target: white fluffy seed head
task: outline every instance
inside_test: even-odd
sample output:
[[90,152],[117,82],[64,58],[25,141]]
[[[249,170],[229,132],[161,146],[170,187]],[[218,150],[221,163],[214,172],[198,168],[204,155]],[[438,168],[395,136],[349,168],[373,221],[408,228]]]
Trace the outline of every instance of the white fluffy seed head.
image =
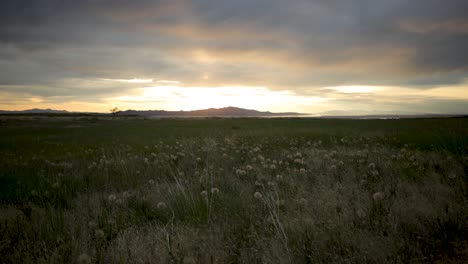
[[117,198],[116,195],[112,194],[111,193],[108,197],[108,201],[111,202],[115,202]]
[[377,192],[372,195],[374,196],[372,196],[374,201],[377,202],[381,201],[385,198],[385,194],[382,192]]
[[262,199],[263,196],[262,195],[260,192],[255,192],[254,194],[254,198],[258,199]]
[[157,208],[161,210],[168,208],[167,207],[166,203],[162,202],[160,202],[157,204]]

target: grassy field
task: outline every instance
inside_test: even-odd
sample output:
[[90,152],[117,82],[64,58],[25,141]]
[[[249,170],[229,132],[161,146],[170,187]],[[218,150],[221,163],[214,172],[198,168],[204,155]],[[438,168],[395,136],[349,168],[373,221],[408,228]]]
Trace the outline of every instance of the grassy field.
[[106,119],[87,116],[70,118],[58,116],[45,118],[17,116],[0,121],[0,262],[5,263],[436,263],[463,263],[468,257],[468,118],[384,120],[257,119],[170,119],[148,120],[126,118]]

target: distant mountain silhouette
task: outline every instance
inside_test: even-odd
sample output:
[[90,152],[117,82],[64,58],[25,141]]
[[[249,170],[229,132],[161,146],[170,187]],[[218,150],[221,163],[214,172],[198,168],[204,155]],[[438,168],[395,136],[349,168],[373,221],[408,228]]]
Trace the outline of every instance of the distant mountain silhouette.
[[65,110],[59,110],[47,109],[43,109],[33,108],[35,109],[21,110],[16,110],[10,111],[4,110],[0,110],[0,114],[55,114],[72,113]]
[[212,108],[200,110],[184,111],[176,111],[154,110],[133,110],[119,111],[116,115],[135,115],[149,117],[269,117],[292,116],[299,116],[304,114],[292,112],[275,113],[267,111],[265,112],[254,110],[246,109],[235,107],[225,107],[223,108]]

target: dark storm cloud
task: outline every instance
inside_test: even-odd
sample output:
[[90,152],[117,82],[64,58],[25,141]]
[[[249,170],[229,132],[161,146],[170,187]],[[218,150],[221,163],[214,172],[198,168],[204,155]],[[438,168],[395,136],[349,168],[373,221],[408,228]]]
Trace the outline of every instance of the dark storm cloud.
[[[400,0],[358,0],[354,1],[322,0],[313,1],[247,0],[156,1],[104,0],[45,0],[41,1],[7,0],[0,2],[0,84],[21,85],[52,84],[61,79],[72,78],[129,78],[138,77],[176,79],[189,84],[210,86],[225,84],[265,85],[275,89],[288,89],[303,93],[314,87],[351,84],[376,85],[400,85],[423,87],[461,83],[468,75],[468,18],[468,1],[462,0],[441,1],[435,0],[404,1]],[[199,78],[206,73],[210,74],[209,80]],[[206,53],[206,58],[197,55],[200,50]]]

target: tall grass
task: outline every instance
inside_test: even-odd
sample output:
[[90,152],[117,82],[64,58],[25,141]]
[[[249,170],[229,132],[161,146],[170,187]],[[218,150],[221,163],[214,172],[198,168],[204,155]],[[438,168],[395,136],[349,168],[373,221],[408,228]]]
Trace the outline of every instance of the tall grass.
[[385,120],[244,119],[90,120],[37,121],[11,120],[0,128],[0,252],[2,263],[318,263],[400,263],[417,262],[462,263],[468,258],[467,119]]

